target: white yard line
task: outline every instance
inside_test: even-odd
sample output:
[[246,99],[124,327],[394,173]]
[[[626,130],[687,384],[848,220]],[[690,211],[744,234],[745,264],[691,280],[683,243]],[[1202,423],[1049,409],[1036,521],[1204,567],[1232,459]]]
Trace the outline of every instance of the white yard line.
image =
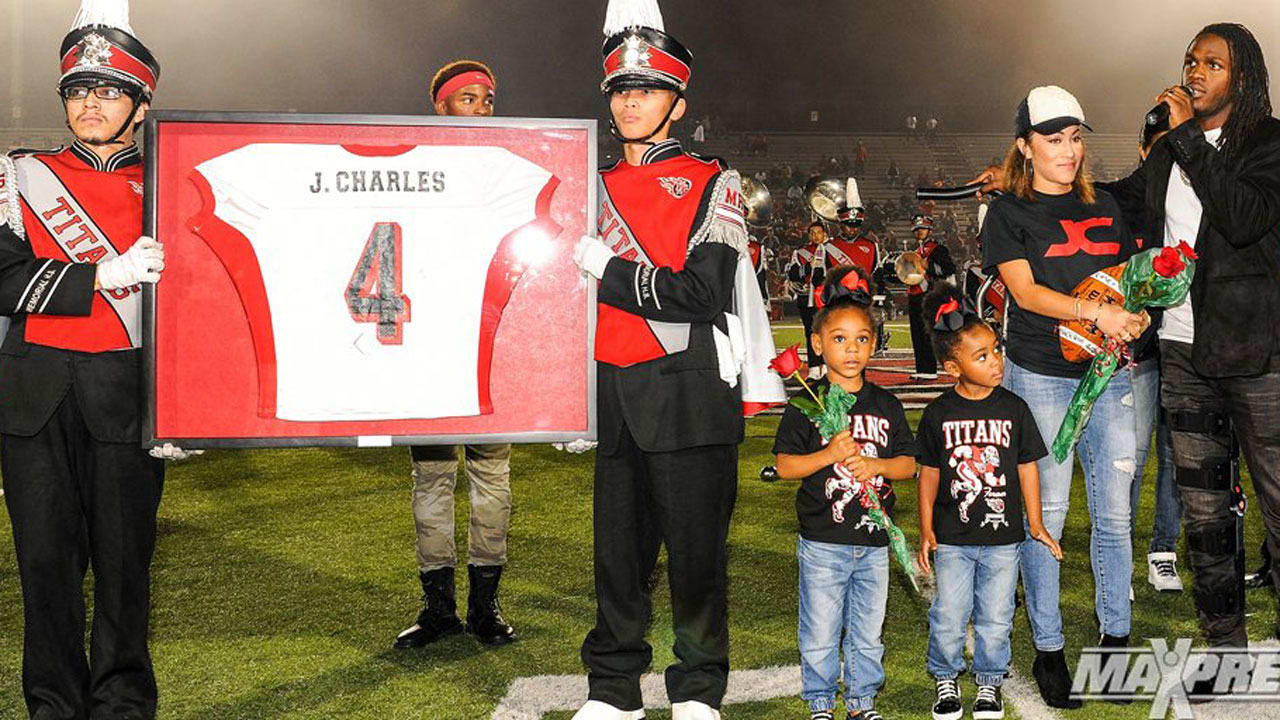
[[[545,713],[557,711],[576,711],[587,699],[587,679],[585,675],[560,675],[516,678],[492,715],[492,720],[539,720]],[[730,705],[762,701],[780,697],[798,697],[801,691],[801,679],[799,665],[731,671],[723,704]],[[646,709],[663,709],[671,707],[666,693],[664,676],[660,673],[651,673],[641,677],[641,687]]]

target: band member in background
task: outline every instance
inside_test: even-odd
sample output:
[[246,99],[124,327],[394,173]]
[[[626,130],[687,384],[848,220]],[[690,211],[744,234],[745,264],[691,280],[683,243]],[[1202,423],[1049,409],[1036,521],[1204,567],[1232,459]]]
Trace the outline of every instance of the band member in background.
[[[639,681],[653,657],[645,636],[649,625],[651,580],[662,545],[667,551],[676,662],[664,672],[674,720],[717,720],[728,679],[727,532],[736,497],[738,446],[742,439],[744,402],[753,400],[757,382],[767,382],[771,401],[785,401],[780,379],[764,380],[763,373],[773,353],[771,334],[750,264],[740,178],[720,161],[688,155],[670,135],[672,123],[684,116],[692,55],[663,29],[660,12],[653,1],[613,0],[606,17],[602,90],[609,99],[612,133],[622,144],[624,159],[602,169],[598,237],[584,238],[575,249],[575,262],[599,282],[596,345],[599,443],[594,476],[595,626],[583,642],[582,657],[588,669],[589,700],[574,717],[578,720],[625,720],[645,717]],[[746,360],[739,376],[735,335],[746,340]]]
[[[0,456],[23,596],[24,632],[22,684],[28,712],[32,718],[155,718],[158,693],[149,650],[150,572],[163,479],[162,457],[177,458],[187,454],[171,446],[149,452],[141,447],[142,282],[157,282],[164,267],[163,247],[142,235],[143,175],[135,133],[148,110],[160,71],[158,63],[129,27],[127,3],[98,3],[83,6],[61,46],[59,91],[74,144],[66,149],[0,156],[0,303],[13,320],[0,351]],[[90,657],[86,657],[84,579],[90,565],[95,578]]]
[[912,379],[932,380],[937,378],[937,360],[933,352],[926,322],[922,309],[924,296],[934,283],[953,280],[956,268],[948,248],[932,238],[934,223],[932,216],[917,213],[912,219],[912,232],[918,246],[916,251],[925,265],[924,281],[919,284],[908,286],[908,312],[916,372],[911,375]]
[[866,211],[862,203],[855,178],[848,178],[846,190],[846,204],[838,212],[840,236],[827,243],[828,276],[835,267],[846,265],[858,267],[876,285],[872,289],[877,299],[873,300],[873,312],[880,316],[875,326],[877,330],[876,354],[887,353],[890,334],[884,321],[885,289],[874,280],[874,275],[881,262],[881,252],[875,236],[865,230]]
[[821,221],[815,221],[808,226],[808,244],[796,250],[786,269],[787,278],[794,291],[796,304],[802,323],[805,340],[806,355],[810,369],[809,378],[819,377],[821,373],[821,356],[815,352],[809,341],[811,335],[813,318],[816,311],[813,300],[814,289],[822,283],[827,268],[826,253],[827,234]]
[[[487,645],[505,645],[517,638],[514,629],[503,617],[498,599],[499,584],[507,561],[507,543],[512,503],[510,480],[511,444],[471,444],[462,446],[470,499],[470,523],[468,547],[468,606],[465,627],[457,614],[455,583],[456,552],[454,534],[454,500],[458,464],[457,445],[411,446],[413,480],[412,507],[415,521],[418,574],[423,593],[423,606],[414,623],[395,638],[394,647],[403,649],[419,647],[465,630]],[[436,113],[443,116],[492,116],[497,82],[491,69],[483,63],[460,59],[446,65],[437,72],[430,85],[431,101]]]

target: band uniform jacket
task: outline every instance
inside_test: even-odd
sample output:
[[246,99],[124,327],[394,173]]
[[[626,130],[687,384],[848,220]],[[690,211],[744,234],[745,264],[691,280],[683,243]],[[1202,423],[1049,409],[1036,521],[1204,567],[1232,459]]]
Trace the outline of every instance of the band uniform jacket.
[[142,170],[136,145],[120,151],[105,162],[81,145],[44,153],[20,151],[0,159],[0,311],[13,319],[0,350],[0,433],[31,437],[43,428],[68,392],[73,392],[91,435],[100,442],[136,443],[140,441],[140,287],[95,292],[96,263],[122,254],[136,241],[142,230]]
[[1216,152],[1193,121],[1181,124],[1156,142],[1144,163],[1129,176],[1115,182],[1098,184],[1116,198],[1127,218],[1141,212],[1146,222],[1144,229],[1134,228],[1134,234],[1148,238],[1151,246],[1158,246],[1164,240],[1165,202],[1173,162],[1185,172],[1204,209],[1194,248],[1199,257],[1190,291],[1194,320],[1193,366],[1205,377],[1216,378],[1253,375],[1280,368],[1280,258],[1280,120],[1268,117],[1260,122],[1233,163],[1226,165],[1217,161]]
[[685,153],[677,142],[669,139],[650,148],[636,167],[621,161],[602,170],[599,236],[618,255],[610,260],[599,285],[597,334],[599,442],[605,452],[616,447],[624,421],[642,451],[663,452],[716,444],[737,444],[743,439],[742,390],[721,380],[712,325],[725,331],[724,313],[732,311],[735,274],[740,256],[746,258],[747,242],[738,175],[716,160]]

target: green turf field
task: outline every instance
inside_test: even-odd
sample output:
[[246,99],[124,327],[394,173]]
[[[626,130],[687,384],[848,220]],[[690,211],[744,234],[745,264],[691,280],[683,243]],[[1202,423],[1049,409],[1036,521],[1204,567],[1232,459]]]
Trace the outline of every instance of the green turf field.
[[[517,447],[512,461],[515,508],[503,605],[523,640],[505,649],[485,650],[463,635],[417,651],[393,651],[390,642],[418,611],[408,453],[406,449],[217,451],[170,468],[161,512],[159,550],[155,561],[153,647],[161,691],[161,718],[184,720],[439,719],[488,718],[514,677],[581,673],[577,647],[593,620],[590,529],[590,456],[568,456],[545,446]],[[775,419],[751,421],[741,455],[741,486],[731,540],[732,664],[737,669],[797,663],[793,490],[791,484],[764,484],[755,475],[768,459]],[[889,718],[928,719],[933,687],[924,670],[926,606],[894,570],[885,632],[887,683],[877,706]],[[1069,647],[1073,652],[1096,639],[1087,545],[1089,522],[1079,482],[1064,545],[1063,601]],[[20,598],[7,515],[0,518],[0,719],[24,717],[20,690],[21,632]],[[1133,638],[1195,635],[1191,593],[1159,597],[1146,585],[1144,564],[1138,571]],[[726,708],[726,718],[807,718],[798,698]],[[657,671],[671,661],[668,596],[660,589],[652,633]],[[1266,637],[1276,612],[1269,594],[1250,595],[1251,636]],[[1093,703],[1073,718],[1145,718],[1146,703],[1123,707]],[[899,483],[898,520],[915,545],[915,495],[912,483]],[[1015,665],[1029,678],[1031,654],[1025,617],[1015,624]],[[1150,523],[1150,502],[1142,510],[1136,556],[1144,561]],[[1250,564],[1260,536],[1257,512],[1250,512]],[[459,544],[465,547],[465,502],[458,503]]]

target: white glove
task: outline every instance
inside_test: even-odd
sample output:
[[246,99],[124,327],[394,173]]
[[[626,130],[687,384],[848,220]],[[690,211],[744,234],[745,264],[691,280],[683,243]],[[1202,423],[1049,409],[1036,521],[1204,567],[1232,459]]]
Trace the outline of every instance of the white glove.
[[170,443],[166,442],[161,446],[151,448],[148,453],[151,457],[164,460],[177,461],[185,460],[193,456],[203,454],[204,450],[185,450]]
[[97,264],[97,281],[100,289],[111,290],[125,288],[144,282],[156,283],[165,266],[163,246],[150,237],[144,236],[138,239],[124,254]]
[[582,454],[597,447],[598,442],[584,439],[578,439],[565,443],[551,443],[555,449],[572,454]]
[[582,236],[574,248],[573,260],[581,269],[598,279],[602,279],[609,260],[615,257],[615,253],[596,237],[592,236]]

